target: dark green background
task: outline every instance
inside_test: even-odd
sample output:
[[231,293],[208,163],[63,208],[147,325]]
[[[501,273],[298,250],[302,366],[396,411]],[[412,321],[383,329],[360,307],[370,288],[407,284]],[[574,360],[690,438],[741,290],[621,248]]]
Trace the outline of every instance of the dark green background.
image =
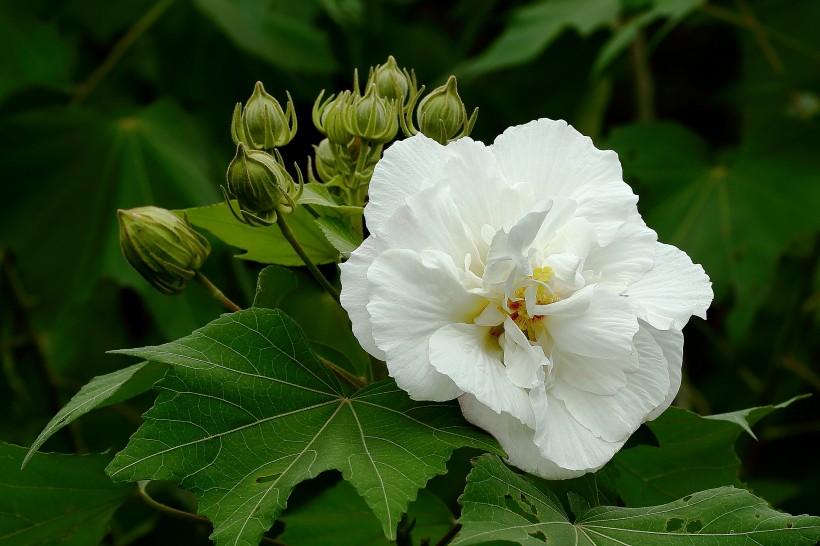
[[[283,155],[302,166],[320,135],[310,124],[310,107],[321,88],[333,92],[350,87],[354,66],[363,72],[392,54],[430,88],[455,72],[466,108],[481,108],[473,136],[488,143],[507,127],[541,117],[566,119],[602,147],[619,151],[627,180],[641,197],[640,210],[663,241],[678,245],[706,267],[717,295],[706,322],[694,318],[686,330],[685,381],[677,403],[703,415],[780,402],[796,394],[820,391],[817,357],[820,344],[820,114],[820,4],[815,0],[749,0],[706,2],[679,0],[550,0],[539,2],[468,0],[448,3],[424,0],[179,0],[173,1],[1,0],[0,13],[0,440],[27,446],[56,411],[90,378],[131,363],[104,351],[165,341],[185,334],[214,318],[221,310],[196,286],[173,298],[160,296],[127,267],[118,250],[115,209],[151,204],[176,209],[216,202],[233,147],[228,129],[234,103],[247,100],[257,79],[280,101],[288,89],[295,99],[301,127]],[[777,507],[793,513],[820,513],[816,492],[820,484],[820,401],[816,397],[796,403],[758,425],[758,442],[742,438],[743,480]],[[45,451],[92,452],[122,449],[151,400],[146,397],[86,416],[44,445]],[[118,512],[110,544],[206,544],[207,528],[162,517],[135,501]],[[257,266],[230,258],[232,250],[214,240],[214,253],[204,269],[238,304],[251,304]],[[91,77],[124,42],[123,53],[97,82]],[[165,500],[190,509],[191,499],[170,489]],[[129,40],[153,11],[157,16],[144,32]]]

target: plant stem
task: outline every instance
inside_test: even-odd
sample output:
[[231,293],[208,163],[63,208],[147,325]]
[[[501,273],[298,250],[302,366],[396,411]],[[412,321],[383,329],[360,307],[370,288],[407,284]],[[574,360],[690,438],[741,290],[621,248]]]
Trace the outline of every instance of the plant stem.
[[94,71],[76,90],[69,103],[75,105],[82,103],[85,99],[99,84],[108,74],[141,35],[154,24],[167,9],[173,4],[174,0],[159,0],[155,5],[133,24],[114,46],[108,55]]
[[303,248],[290,228],[285,218],[286,212],[281,209],[277,211],[277,218],[276,222],[285,238],[317,281],[333,298],[338,303],[340,299],[339,293],[336,289],[324,276],[318,269]]
[[231,312],[241,311],[241,307],[232,301],[204,275],[200,271],[196,271],[195,279],[205,288],[207,292],[223,305],[227,309]]
[[[150,506],[164,513],[180,519],[186,519],[213,526],[213,524],[210,520],[201,516],[185,511],[177,509],[159,502],[152,498],[146,490],[147,483],[140,483],[137,488],[139,496]],[[263,536],[262,543],[271,544],[277,546],[289,546],[279,541]]]
[[635,90],[636,106],[639,120],[645,122],[652,121],[655,117],[654,92],[654,84],[649,63],[645,37],[643,31],[639,30],[636,34],[630,48],[633,71],[635,76]]
[[444,546],[451,542],[453,538],[457,535],[461,528],[461,524],[457,524],[448,531],[436,544],[436,546]]
[[366,385],[364,378],[354,375],[330,361],[318,355],[317,358],[327,367],[343,380],[355,388],[360,389]]

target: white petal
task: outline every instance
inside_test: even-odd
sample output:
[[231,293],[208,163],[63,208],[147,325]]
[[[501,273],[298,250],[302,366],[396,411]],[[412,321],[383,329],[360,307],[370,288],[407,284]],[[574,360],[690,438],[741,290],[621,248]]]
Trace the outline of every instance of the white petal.
[[695,315],[705,319],[707,310],[713,298],[711,283],[702,266],[694,263],[686,253],[670,245],[657,243],[653,267],[639,280],[631,284],[624,293],[628,298],[634,313],[641,319],[658,329],[665,330],[672,328],[680,330],[685,326],[691,316]]
[[[580,315],[549,315],[545,323],[556,344],[561,350],[595,358],[615,358],[631,354],[633,345],[632,339],[638,330],[638,322],[625,299],[598,287],[595,287],[588,309]],[[586,288],[574,294],[570,299],[586,292]],[[548,309],[552,306],[543,306]]]
[[505,366],[501,361],[502,352],[497,342],[489,333],[489,329],[473,324],[458,323],[445,325],[435,332],[429,341],[430,361],[437,371],[450,377],[460,389],[473,395],[482,403],[497,413],[504,411],[510,413],[522,422],[532,422],[533,416],[526,391],[515,385],[507,378]]
[[613,395],[627,385],[627,372],[637,369],[638,365],[637,353],[618,359],[600,359],[581,356],[573,353],[556,350],[552,354],[557,378],[574,388],[598,395]]
[[372,334],[377,346],[386,354],[386,362],[391,376],[395,378],[398,386],[408,392],[413,399],[442,401],[456,398],[461,392],[449,377],[435,370],[430,363],[428,345],[429,339],[438,329],[447,324],[472,320],[482,309],[486,302],[483,298],[467,293],[459,281],[458,272],[449,257],[439,252],[418,253],[402,249],[389,249],[377,256],[367,273],[370,286],[370,302],[366,307],[372,319]]
[[628,285],[638,280],[653,266],[657,237],[656,233],[645,225],[639,214],[635,212],[633,216],[619,229],[610,243],[606,246],[593,248],[587,256],[585,264],[586,268],[600,274],[600,281],[624,284]]
[[[563,400],[570,414],[594,434],[609,442],[623,442],[643,423],[655,408],[666,398],[669,388],[669,373],[666,360],[661,349],[647,330],[641,329],[635,336],[635,345],[638,362],[638,368],[625,373],[626,385],[615,393],[610,395],[599,395],[571,385],[559,378],[550,392],[554,397]],[[604,368],[600,373],[608,373]]]
[[444,146],[420,133],[412,137],[394,143],[386,149],[382,158],[376,165],[369,187],[369,201],[365,209],[365,216],[368,228],[371,233],[377,233],[381,227],[409,197],[424,188],[432,186],[441,179],[444,165],[448,157]]
[[594,471],[603,466],[618,451],[625,441],[609,442],[597,436],[577,420],[567,409],[563,401],[546,393],[541,389],[532,389],[530,395],[536,422],[534,440],[544,458],[555,462],[559,466],[570,470],[586,472]]
[[497,439],[507,454],[509,463],[527,472],[546,479],[567,479],[582,475],[586,472],[562,468],[550,460],[545,458],[534,443],[534,430],[520,422],[509,414],[504,413],[498,414],[477,401],[472,395],[464,394],[458,398],[463,413],[467,421],[487,431]]
[[419,252],[426,250],[439,250],[450,256],[456,264],[464,265],[466,255],[472,256],[479,267],[482,262],[480,253],[471,235],[466,228],[459,211],[453,201],[450,186],[446,180],[437,185],[424,189],[413,195],[407,197],[407,202],[395,210],[392,217],[382,224],[379,233],[379,237],[386,247],[409,249]]
[[680,331],[672,329],[668,330],[658,330],[641,321],[641,327],[649,333],[660,347],[667,362],[667,369],[669,376],[669,388],[666,396],[662,403],[647,417],[647,420],[653,420],[659,416],[670,406],[677,394],[681,385],[682,375],[681,369],[682,365],[683,347],[684,340],[683,335]]
[[503,361],[506,368],[506,375],[512,383],[519,387],[528,389],[536,387],[544,382],[544,375],[542,367],[550,364],[541,346],[533,346],[511,318],[507,317],[504,324]]
[[590,139],[560,120],[541,119],[519,126],[510,128],[497,138],[491,147],[497,158],[500,170],[510,182],[526,184],[532,191],[532,202],[544,197],[563,196],[574,200],[579,204],[576,214],[591,221],[601,244],[607,244],[635,206],[637,199],[628,185],[622,181],[622,170],[615,152],[597,150]]
[[366,239],[357,249],[352,252],[350,258],[340,265],[342,290],[340,296],[341,303],[350,317],[353,333],[366,351],[380,360],[385,360],[385,353],[377,347],[372,335],[371,317],[367,310],[367,305],[370,299],[367,272],[373,261],[383,248],[375,238],[371,236]]

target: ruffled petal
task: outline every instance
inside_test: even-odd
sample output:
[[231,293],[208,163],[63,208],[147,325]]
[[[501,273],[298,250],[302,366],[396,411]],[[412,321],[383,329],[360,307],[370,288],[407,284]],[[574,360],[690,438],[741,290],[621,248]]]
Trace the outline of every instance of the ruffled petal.
[[534,441],[543,457],[568,470],[587,472],[595,471],[604,465],[620,448],[626,440],[609,442],[596,435],[571,414],[563,401],[539,389],[532,389],[530,395],[536,421]]
[[[634,336],[635,352],[638,362],[637,368],[624,374],[626,382],[625,386],[613,394],[607,395],[596,394],[582,388],[578,388],[559,378],[552,387],[551,394],[564,402],[569,413],[580,423],[595,435],[609,442],[624,442],[668,395],[670,379],[666,360],[661,349],[647,330],[642,329]],[[609,370],[599,370],[605,374]]]
[[429,341],[430,362],[437,371],[451,378],[460,389],[473,395],[483,404],[497,413],[504,411],[510,413],[522,422],[533,422],[532,412],[526,391],[512,383],[507,377],[505,367],[501,360],[502,353],[497,341],[489,333],[489,329],[473,324],[448,324],[435,332]]
[[664,357],[667,362],[667,371],[669,375],[669,388],[665,398],[658,407],[648,415],[647,420],[653,420],[662,414],[671,404],[674,400],[680,388],[682,379],[682,362],[684,338],[681,332],[673,329],[667,330],[659,330],[652,327],[640,320],[642,329],[647,331],[662,350]]
[[370,299],[367,310],[371,317],[372,334],[377,347],[385,353],[388,370],[399,386],[414,399],[443,401],[455,398],[462,392],[449,377],[437,371],[430,363],[428,344],[431,337],[436,331],[447,324],[471,321],[484,307],[487,301],[466,291],[459,280],[459,275],[450,257],[440,252],[419,253],[403,249],[389,249],[378,255],[367,272],[370,289]]
[[661,330],[674,329],[680,330],[685,326],[692,314],[706,319],[706,311],[714,297],[709,278],[700,264],[694,264],[687,254],[673,246],[657,242],[653,267],[639,280],[631,284],[623,294],[628,297],[634,313],[652,326]]
[[622,179],[621,165],[615,152],[597,150],[589,137],[581,134],[562,120],[539,119],[526,124],[510,128],[497,138],[491,147],[496,156],[500,170],[511,184],[521,183],[529,189],[533,202],[545,197],[561,196],[575,200],[578,205],[576,215],[587,219],[593,223],[600,244],[607,245],[635,207],[637,199],[631,189]]
[[412,137],[394,143],[386,149],[382,158],[376,165],[369,187],[369,201],[365,209],[365,217],[369,231],[377,234],[382,226],[409,197],[424,188],[435,185],[443,175],[443,169],[448,157],[445,147],[420,133]]
[[[616,358],[631,354],[633,346],[632,340],[638,329],[638,322],[625,299],[594,286],[594,292],[588,308],[581,315],[551,315],[546,318],[549,331],[558,347],[563,351],[594,358]],[[582,290],[572,296],[575,297],[587,290]],[[546,310],[552,306],[544,306]]]
[[657,240],[657,234],[645,225],[639,214],[635,211],[631,218],[617,231],[612,241],[605,246],[593,248],[587,256],[585,267],[599,275],[599,281],[628,285],[636,281],[652,268]]
[[340,265],[342,290],[340,296],[340,301],[350,318],[354,335],[362,346],[368,353],[381,360],[386,358],[385,353],[377,347],[372,334],[371,316],[367,310],[367,305],[370,300],[369,287],[367,279],[367,271],[375,258],[384,247],[372,236],[366,239],[357,249],[352,252],[349,259]]
[[507,462],[527,472],[546,479],[568,479],[585,474],[586,470],[572,470],[561,467],[554,462],[544,457],[534,442],[534,430],[506,413],[497,414],[479,402],[472,395],[464,394],[458,400],[465,418],[471,423],[485,430],[497,439],[507,454]]
[[543,367],[551,365],[542,347],[532,344],[511,318],[507,317],[504,324],[503,351],[504,358],[503,360],[507,378],[514,384],[519,387],[528,389],[537,387],[544,382],[544,374]]

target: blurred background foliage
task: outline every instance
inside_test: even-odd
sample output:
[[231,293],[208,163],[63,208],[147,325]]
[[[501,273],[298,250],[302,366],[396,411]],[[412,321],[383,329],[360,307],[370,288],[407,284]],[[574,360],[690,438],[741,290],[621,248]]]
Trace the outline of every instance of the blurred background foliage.
[[[233,104],[247,99],[257,79],[282,101],[286,89],[294,96],[300,121],[297,138],[282,152],[302,166],[321,136],[310,124],[310,107],[321,88],[333,92],[350,87],[353,68],[363,71],[393,55],[431,89],[455,72],[466,107],[481,107],[474,138],[488,142],[507,127],[541,117],[562,118],[621,156],[625,178],[640,196],[640,211],[664,241],[685,249],[711,276],[717,297],[706,323],[695,318],[686,331],[685,379],[677,404],[704,414],[780,402],[796,394],[820,391],[820,267],[820,3],[815,0],[545,0],[538,1],[468,0],[445,2],[423,0],[0,0],[0,416],[0,440],[27,446],[62,405],[90,378],[125,365],[124,359],[105,355],[105,350],[156,343],[185,335],[222,312],[197,285],[172,298],[158,294],[126,265],[117,242],[116,209],[151,204],[173,209],[215,203],[234,149],[228,132]],[[816,396],[778,413],[758,427],[758,441],[742,440],[743,477],[756,492],[790,513],[819,513],[820,399]],[[84,417],[45,444],[46,451],[96,452],[123,447],[151,398],[138,399]],[[117,512],[109,544],[207,544],[208,528],[161,517],[136,500]],[[309,336],[341,351],[352,352],[353,339],[338,333],[339,315],[318,292],[281,302],[298,321],[313,324]],[[231,257],[237,251],[213,239],[215,251],[203,270],[236,302],[251,304],[258,266]],[[453,476],[436,480],[434,489],[452,507],[463,483],[467,454],[453,461]],[[192,505],[185,493],[169,488],[165,496],[183,507]],[[300,287],[313,286],[301,272]]]

